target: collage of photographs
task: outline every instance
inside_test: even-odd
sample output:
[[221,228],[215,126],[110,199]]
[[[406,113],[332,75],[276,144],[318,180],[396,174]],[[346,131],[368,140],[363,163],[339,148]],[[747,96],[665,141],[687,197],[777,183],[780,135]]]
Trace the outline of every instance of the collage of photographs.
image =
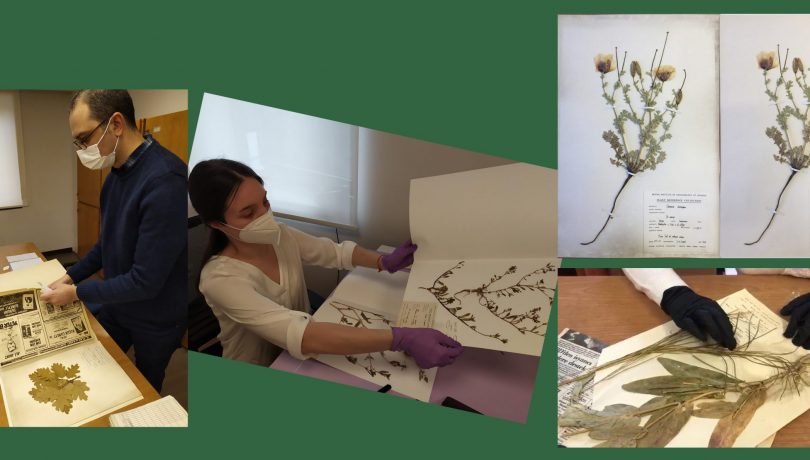
[[[0,427],[172,427],[193,430],[198,412],[188,393],[196,384],[190,355],[199,354],[389,395],[521,425],[528,422],[538,380],[557,381],[557,414],[530,414],[556,419],[558,447],[810,447],[810,267],[810,232],[810,15],[557,15],[557,169],[277,108],[213,89],[195,95],[187,89],[0,89]],[[540,362],[553,362],[556,348],[557,375],[538,372]]]

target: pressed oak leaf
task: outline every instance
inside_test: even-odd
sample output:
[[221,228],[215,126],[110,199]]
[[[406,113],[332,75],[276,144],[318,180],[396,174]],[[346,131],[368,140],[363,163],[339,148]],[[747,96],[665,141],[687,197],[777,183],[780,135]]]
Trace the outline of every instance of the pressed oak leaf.
[[88,385],[79,379],[79,364],[74,364],[66,368],[62,363],[53,363],[50,368],[39,368],[29,375],[29,379],[33,382],[34,386],[29,392],[33,399],[44,404],[51,404],[56,410],[68,414],[73,407],[73,402],[77,400],[88,400],[87,393],[90,389]]

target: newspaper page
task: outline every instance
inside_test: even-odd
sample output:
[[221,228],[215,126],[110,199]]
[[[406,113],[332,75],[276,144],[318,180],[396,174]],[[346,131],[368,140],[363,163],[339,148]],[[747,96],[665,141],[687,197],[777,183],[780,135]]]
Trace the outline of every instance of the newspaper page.
[[[591,337],[567,328],[558,336],[558,383],[570,379],[597,365],[601,352],[607,345]],[[573,403],[578,403],[591,407],[593,389],[586,381],[581,385],[567,385],[563,388],[558,390],[558,417]],[[558,428],[558,444],[563,445],[569,433],[577,428]]]
[[12,291],[0,292],[0,367],[5,366],[93,339],[91,328],[83,306],[79,300],[67,305],[57,306],[41,301],[39,289],[22,289]]

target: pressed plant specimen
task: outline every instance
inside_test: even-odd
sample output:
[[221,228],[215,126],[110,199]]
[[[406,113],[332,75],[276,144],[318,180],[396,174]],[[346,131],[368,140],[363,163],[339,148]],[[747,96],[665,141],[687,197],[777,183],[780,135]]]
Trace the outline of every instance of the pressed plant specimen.
[[[384,316],[376,313],[365,310],[336,301],[330,301],[328,305],[337,310],[340,315],[339,323],[359,328],[376,328],[373,326],[391,326],[391,321]],[[384,377],[390,381],[392,373],[388,370],[375,368],[375,363],[377,363],[377,354],[385,363],[394,368],[398,368],[404,370],[408,366],[404,363],[388,357],[384,351],[373,353],[367,353],[358,358],[357,356],[349,355],[344,357],[352,364],[362,367],[372,377],[379,375]],[[424,370],[420,369],[418,375],[418,379],[427,383],[429,379]]]
[[88,385],[80,379],[80,371],[78,363],[67,367],[60,363],[54,363],[48,368],[38,368],[28,376],[35,386],[28,392],[34,400],[46,404],[50,403],[57,411],[69,413],[77,399],[84,400],[88,399],[87,393],[90,389]]
[[[778,196],[770,218],[764,229],[756,240],[745,244],[754,245],[760,241],[771,226],[780,207],[783,195],[791,182],[800,171],[810,167],[810,153],[807,149],[810,145],[810,119],[808,111],[810,110],[810,88],[806,79],[806,69],[800,57],[793,58],[792,69],[788,68],[790,49],[786,50],[783,61],[780,48],[777,44],[777,51],[762,52],[757,55],[757,63],[763,74],[765,93],[776,109],[776,126],[770,126],[765,131],[766,136],[772,140],[778,150],[773,156],[774,160],[787,166],[790,172]],[[791,120],[799,126],[801,135],[791,138],[790,129]],[[774,82],[768,73],[777,68],[778,74]],[[797,100],[805,99],[801,106]],[[795,96],[797,91],[801,96]]]
[[[539,268],[529,271],[517,278],[518,266],[512,265],[501,273],[492,275],[488,281],[476,287],[461,289],[451,294],[447,284],[456,272],[464,267],[465,261],[460,261],[452,267],[440,274],[430,286],[419,287],[432,294],[443,307],[463,324],[480,335],[500,341],[505,344],[509,340],[500,332],[483,331],[478,328],[475,315],[464,305],[468,298],[474,299],[475,304],[483,307],[503,324],[523,335],[528,334],[544,336],[547,323],[541,315],[543,308],[548,308],[553,300],[554,287],[546,285],[542,275],[556,271],[557,267],[551,263]],[[539,297],[538,306],[522,312],[515,311],[508,305],[509,299],[520,294],[533,294]],[[517,280],[510,283],[513,278]]]
[[[686,79],[686,70],[679,88],[671,88],[671,95],[665,95],[665,86],[676,79],[677,71],[675,67],[662,63],[669,35],[668,31],[660,54],[656,48],[648,70],[644,69],[639,61],[633,60],[626,69],[627,51],[623,55],[621,63],[617,68],[619,54],[618,47],[614,48],[614,54],[599,54],[594,58],[595,67],[601,82],[602,97],[613,113],[613,128],[603,132],[602,137],[615,154],[609,159],[611,164],[625,170],[626,176],[614,198],[607,218],[592,240],[579,244],[588,245],[595,243],[613,217],[619,198],[632,178],[648,170],[655,170],[667,157],[662,145],[672,137],[670,129],[683,99],[683,89]],[[617,78],[612,84],[608,80],[608,75],[615,72]]]
[[[680,331],[634,353],[602,365],[598,369],[617,368],[604,379],[610,379],[627,369],[653,356],[663,354],[690,354],[707,367],[697,366],[659,355],[658,361],[669,374],[632,381],[622,385],[622,390],[655,396],[640,406],[617,404],[610,405],[599,411],[577,404],[571,406],[560,418],[559,426],[579,428],[576,432],[587,432],[591,439],[602,441],[597,447],[663,447],[670,443],[692,417],[719,419],[709,439],[709,447],[731,447],[749,424],[757,410],[771,398],[780,398],[787,392],[799,393],[810,384],[810,355],[805,355],[793,361],[786,358],[783,353],[749,350],[750,345],[762,335],[758,324],[748,323],[748,339],[735,350],[728,350],[719,346],[697,343],[686,331]],[[735,358],[775,370],[769,377],[755,381],[745,381],[737,378]],[[597,369],[593,369],[575,378],[562,382],[560,386],[575,383],[581,386],[592,378]],[[711,365],[698,356],[719,356],[724,364],[723,368]],[[739,314],[733,314],[736,321],[743,317]],[[740,331],[738,320],[735,330]]]

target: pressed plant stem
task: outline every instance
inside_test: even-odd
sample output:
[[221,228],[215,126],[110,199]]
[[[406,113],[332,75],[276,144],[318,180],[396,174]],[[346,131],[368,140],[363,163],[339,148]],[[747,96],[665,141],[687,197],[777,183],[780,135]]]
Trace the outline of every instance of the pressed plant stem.
[[604,230],[612,217],[614,211],[616,207],[617,201],[622,192],[630,180],[633,176],[628,170],[628,174],[621,187],[615,196],[613,202],[611,209],[605,222],[599,231],[594,238],[590,241],[586,243],[579,243],[582,245],[589,245],[595,242]]
[[758,243],[763,237],[773,222],[780,205],[782,197],[786,189],[798,171],[791,169],[791,173],[783,187],[778,197],[777,203],[775,208],[768,223],[765,228],[760,235],[755,241],[744,244],[750,246]]

